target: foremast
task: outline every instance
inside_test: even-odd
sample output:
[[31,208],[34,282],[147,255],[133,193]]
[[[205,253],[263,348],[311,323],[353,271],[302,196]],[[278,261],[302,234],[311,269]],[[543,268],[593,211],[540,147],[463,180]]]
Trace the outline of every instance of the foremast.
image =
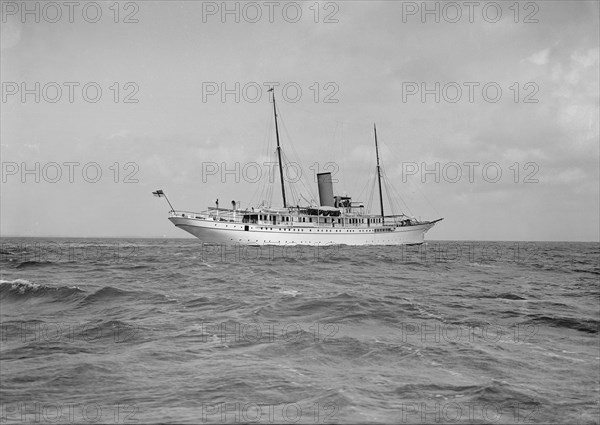
[[283,168],[281,154],[280,140],[278,130],[278,126],[277,117],[275,96],[274,89],[272,88],[267,91],[274,93],[273,94],[273,111],[274,115],[276,136],[277,146],[277,150],[279,166],[280,177],[282,194],[283,204],[283,208],[287,208],[283,172]]
[[381,178],[381,170],[378,149],[378,145],[376,129],[376,125],[374,123],[374,132],[376,152],[377,168],[378,185],[379,189],[380,209],[380,213],[382,220],[382,224],[384,224],[384,213],[382,193]]

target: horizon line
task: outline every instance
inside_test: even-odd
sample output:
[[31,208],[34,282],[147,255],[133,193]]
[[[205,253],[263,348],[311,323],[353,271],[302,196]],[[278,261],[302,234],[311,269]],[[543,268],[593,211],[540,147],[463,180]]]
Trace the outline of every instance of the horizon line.
[[[188,237],[146,236],[55,236],[31,236],[9,235],[0,235],[0,239],[14,238],[31,239],[49,239],[53,238],[62,239],[130,239],[151,240],[158,239],[163,240],[167,239],[174,240],[194,240],[201,242],[200,240],[192,236]],[[600,240],[495,240],[473,239],[431,239],[424,241],[424,244],[431,242],[519,242],[546,243],[550,242],[563,243],[600,243]],[[273,246],[284,246],[282,245],[270,245]]]

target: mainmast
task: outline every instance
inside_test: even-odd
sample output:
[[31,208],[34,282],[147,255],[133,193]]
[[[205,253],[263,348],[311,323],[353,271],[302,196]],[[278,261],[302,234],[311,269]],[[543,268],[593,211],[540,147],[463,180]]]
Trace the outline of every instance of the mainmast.
[[279,166],[281,185],[282,194],[283,202],[283,207],[287,209],[286,197],[285,192],[283,172],[283,168],[281,156],[281,150],[278,130],[277,115],[276,110],[275,97],[273,87],[267,91],[273,92],[273,109],[274,113],[275,125],[277,145],[277,150]]
[[381,215],[382,219],[382,223],[384,223],[384,217],[383,200],[382,196],[381,177],[381,170],[378,151],[378,146],[376,128],[375,123],[374,125],[375,145],[376,149],[377,167],[377,173],[379,189],[380,207]]

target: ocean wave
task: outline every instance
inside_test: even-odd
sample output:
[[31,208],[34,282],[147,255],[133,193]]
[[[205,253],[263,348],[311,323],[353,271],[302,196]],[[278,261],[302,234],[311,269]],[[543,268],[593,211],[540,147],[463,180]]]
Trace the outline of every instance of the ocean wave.
[[84,293],[78,286],[61,286],[55,287],[37,283],[33,283],[24,279],[17,279],[12,281],[0,280],[0,299],[11,297],[25,299],[33,297],[39,297],[50,296],[54,298],[58,297],[63,298]]
[[485,385],[475,386],[466,392],[465,396],[469,397],[470,401],[479,404],[492,404],[498,406],[504,405],[508,407],[517,403],[525,410],[537,409],[540,405],[546,405],[547,401],[538,397],[534,398],[530,392],[517,389],[518,388],[505,382],[493,379],[489,384]]
[[339,315],[344,316],[348,314],[357,314],[364,312],[364,308],[359,304],[359,298],[353,295],[344,292],[332,296],[320,298],[309,298],[294,296],[289,296],[289,293],[280,295],[287,295],[281,298],[274,306],[272,303],[271,307],[277,310],[284,309],[289,316],[302,316],[322,313],[326,313],[331,316],[340,319]]
[[600,269],[596,268],[584,269],[579,268],[575,269],[572,269],[573,272],[580,273],[588,273],[596,275],[600,275]]
[[15,268],[20,269],[36,268],[52,266],[55,263],[48,261],[41,261],[27,260],[29,261],[24,261],[17,264]]
[[214,300],[210,298],[201,296],[202,297],[195,298],[188,300],[186,300],[183,304],[185,308],[190,308],[203,307],[214,304]]
[[154,292],[146,291],[134,291],[121,289],[110,286],[105,286],[91,294],[87,295],[81,302],[82,305],[89,305],[97,303],[107,303],[107,302],[125,299],[131,299],[137,302],[142,300],[159,303],[167,302],[171,302],[166,296]]
[[597,334],[600,330],[600,321],[593,319],[579,319],[557,316],[552,317],[543,315],[529,315],[530,319],[528,321],[529,323],[538,324],[542,324],[554,327],[556,327],[572,329],[588,333]]
[[88,342],[92,342],[96,341],[109,339],[113,342],[118,343],[131,342],[135,340],[138,333],[138,327],[134,322],[130,323],[118,320],[107,320],[85,325],[84,331]]
[[505,406],[509,407],[516,403],[522,407],[529,410],[539,407],[543,401],[537,397],[533,398],[530,393],[521,390],[505,382],[494,379],[490,382],[485,384],[475,385],[427,384],[407,384],[396,388],[395,393],[407,400],[413,399],[418,400],[422,400],[424,396],[430,397],[432,395],[439,399],[443,398],[452,399],[459,398],[465,403],[471,403],[475,405]]
[[516,294],[510,293],[500,293],[502,294],[485,295],[481,295],[480,298],[489,298],[498,299],[517,300],[528,300]]

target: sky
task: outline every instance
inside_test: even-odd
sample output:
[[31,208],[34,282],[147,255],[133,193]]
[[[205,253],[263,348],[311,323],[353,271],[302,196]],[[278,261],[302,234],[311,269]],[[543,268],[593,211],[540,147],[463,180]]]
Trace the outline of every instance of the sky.
[[266,187],[272,187],[270,206],[281,206],[280,182],[271,175],[275,152],[273,112],[267,88],[275,85],[282,149],[291,165],[286,168],[288,179],[296,181],[297,163],[302,165],[302,183],[288,183],[289,194],[300,192],[308,200],[317,198],[315,172],[333,171],[335,193],[365,202],[372,212],[379,212],[377,193],[368,204],[375,171],[374,126],[376,122],[382,165],[395,197],[384,194],[385,210],[425,219],[445,218],[426,235],[433,240],[596,241],[600,240],[599,160],[599,2],[593,1],[479,2],[474,6],[461,2],[341,1],[276,2],[114,1],[92,2],[2,2],[0,135],[2,166],[0,229],[1,236],[96,237],[188,237],[167,220],[169,206],[150,192],[162,188],[176,209],[201,212],[218,198],[222,207],[238,200],[242,208],[261,203]]

